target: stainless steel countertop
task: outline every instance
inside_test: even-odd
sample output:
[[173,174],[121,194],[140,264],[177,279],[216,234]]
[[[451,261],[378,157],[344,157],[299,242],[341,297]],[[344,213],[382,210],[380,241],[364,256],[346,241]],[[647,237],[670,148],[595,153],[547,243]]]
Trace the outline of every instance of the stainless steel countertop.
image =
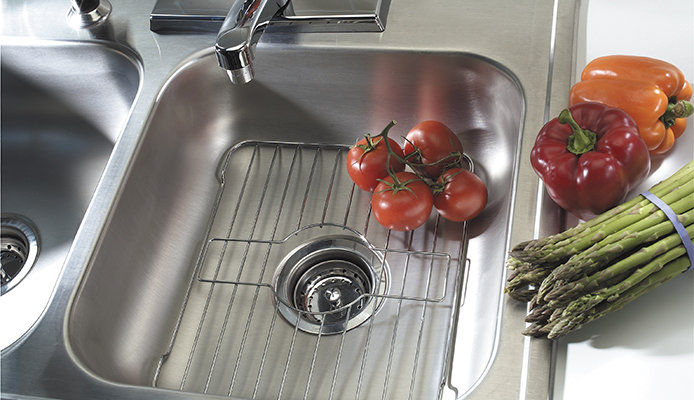
[[[141,87],[127,123],[116,145],[60,275],[51,300],[43,316],[30,332],[2,353],[2,396],[20,395],[59,398],[180,398],[203,397],[180,392],[108,383],[92,374],[74,357],[66,339],[67,312],[75,289],[89,261],[139,142],[159,90],[173,71],[194,53],[214,45],[214,34],[156,34],[149,30],[149,16],[155,1],[113,0],[113,11],[109,22],[90,31],[75,31],[65,23],[69,2],[61,0],[47,0],[30,2],[7,0],[2,3],[3,37],[26,37],[36,40],[102,40],[119,43],[133,50],[139,56],[143,71]],[[453,0],[442,1],[392,0],[385,33],[315,33],[294,35],[266,32],[261,42],[300,44],[304,46],[324,46],[468,52],[488,57],[503,65],[515,75],[523,89],[526,104],[521,153],[521,162],[515,199],[511,239],[514,243],[556,230],[557,226],[542,226],[536,216],[549,206],[529,163],[529,155],[536,133],[550,115],[554,115],[565,105],[574,63],[573,46],[578,0],[471,1]],[[523,327],[524,305],[504,299],[496,350],[486,376],[468,398],[493,399],[538,399],[547,397],[551,381],[551,344],[544,340],[532,340],[519,335]]]

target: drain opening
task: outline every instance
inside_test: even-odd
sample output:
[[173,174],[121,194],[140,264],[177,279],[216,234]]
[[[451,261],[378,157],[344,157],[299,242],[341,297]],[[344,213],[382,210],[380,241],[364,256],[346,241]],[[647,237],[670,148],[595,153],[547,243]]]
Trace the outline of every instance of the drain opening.
[[274,285],[278,299],[280,312],[289,323],[306,332],[328,334],[340,333],[358,326],[375,314],[384,300],[373,295],[386,295],[388,288],[388,268],[382,257],[357,238],[349,236],[329,236],[317,239],[298,247],[285,258],[277,269],[274,280]]
[[1,223],[0,250],[0,273],[1,293],[5,293],[17,285],[26,275],[34,263],[38,252],[38,242],[36,230],[31,222],[21,216],[2,216]]

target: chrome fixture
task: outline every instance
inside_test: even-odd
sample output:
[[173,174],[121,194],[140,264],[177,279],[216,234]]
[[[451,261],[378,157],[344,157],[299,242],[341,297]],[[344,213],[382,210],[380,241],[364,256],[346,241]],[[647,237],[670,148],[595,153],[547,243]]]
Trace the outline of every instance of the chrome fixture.
[[4,215],[3,213],[1,226],[0,271],[1,292],[3,295],[19,283],[26,275],[33,265],[38,254],[38,235],[34,226],[30,221],[25,218],[18,215]]
[[342,0],[322,0],[318,2],[314,0],[234,0],[225,18],[224,13],[228,6],[228,0],[158,0],[151,14],[150,21],[150,30],[157,32],[177,31],[190,32],[210,31],[218,33],[215,49],[220,66],[225,69],[233,83],[246,83],[253,79],[254,73],[252,61],[255,46],[266,28],[271,25],[279,31],[288,32],[380,32],[384,31],[390,0],[363,0],[359,2],[346,2]]
[[107,19],[111,12],[112,8],[111,4],[106,0],[70,0],[71,8],[68,14],[68,21],[70,25],[76,28],[85,28],[99,24]]
[[[232,83],[241,84],[250,82],[255,75],[252,62],[254,49],[266,27],[271,23],[275,23],[291,27],[292,31],[383,31],[385,27],[381,15],[385,14],[389,1],[373,1],[363,10],[358,10],[351,6],[347,8],[343,1],[326,1],[317,5],[308,0],[303,0],[303,5],[291,0],[235,0],[220,29],[215,46],[215,51],[220,66],[225,69]],[[311,15],[302,15],[301,7],[308,7]],[[315,25],[319,28],[301,28],[296,25]]]
[[218,34],[215,46],[215,51],[220,66],[225,69],[232,83],[237,84],[249,83],[253,78],[254,74],[252,63],[253,50],[263,32],[273,17],[281,12],[290,4],[290,0],[235,0]]
[[[356,327],[366,321],[382,306],[389,287],[389,270],[384,256],[375,251],[364,241],[357,237],[344,234],[318,237],[302,244],[294,249],[280,264],[273,278],[278,312],[292,325],[296,325],[304,332],[327,334],[337,334]],[[321,231],[326,229],[317,228],[313,230]]]

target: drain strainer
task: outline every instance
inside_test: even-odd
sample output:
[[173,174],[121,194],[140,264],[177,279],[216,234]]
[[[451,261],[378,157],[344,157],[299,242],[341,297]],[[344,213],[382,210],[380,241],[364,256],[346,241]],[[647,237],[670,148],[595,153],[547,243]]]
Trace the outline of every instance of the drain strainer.
[[1,219],[0,260],[0,272],[1,294],[5,293],[17,285],[26,275],[33,265],[38,253],[38,238],[35,228],[31,222],[22,217],[14,215],[3,215]]
[[312,333],[335,334],[357,327],[377,312],[384,299],[375,296],[387,294],[389,283],[389,271],[383,257],[358,238],[344,235],[335,235],[315,239],[296,248],[282,261],[275,274],[273,281],[277,296],[279,310],[286,320],[303,331]]

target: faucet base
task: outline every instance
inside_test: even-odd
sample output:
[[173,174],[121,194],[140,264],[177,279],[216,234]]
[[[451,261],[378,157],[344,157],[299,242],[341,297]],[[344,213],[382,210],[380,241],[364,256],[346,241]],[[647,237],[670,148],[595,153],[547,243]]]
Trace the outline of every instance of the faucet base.
[[[302,0],[292,0],[292,6],[287,9],[281,17],[274,18],[270,24],[275,29],[285,32],[381,32],[385,30],[386,19],[391,0],[372,0],[370,7],[355,9],[344,5],[349,2],[339,1],[327,1],[322,4],[322,8],[333,7],[329,10],[301,9]],[[150,16],[150,30],[156,32],[218,32],[229,10],[230,1],[226,0],[158,0]]]

